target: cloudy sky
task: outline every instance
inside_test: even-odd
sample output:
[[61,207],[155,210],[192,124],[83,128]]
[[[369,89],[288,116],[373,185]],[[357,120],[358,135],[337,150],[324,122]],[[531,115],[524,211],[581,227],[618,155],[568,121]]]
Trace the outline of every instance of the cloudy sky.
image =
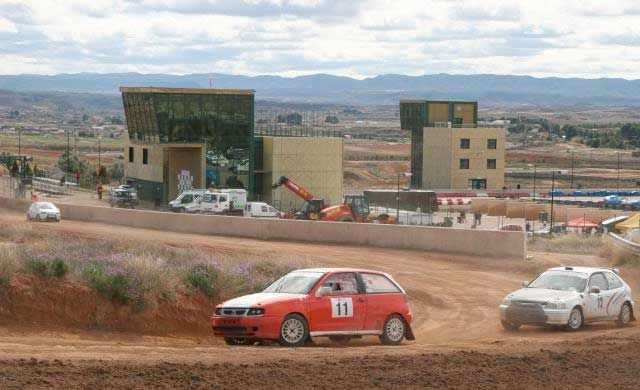
[[314,73],[328,73],[360,78],[389,73],[417,75],[439,73],[466,74],[488,73],[570,77],[607,77],[640,78],[640,0],[272,0],[0,0],[0,74],[38,73],[45,74],[87,72],[199,73],[274,74],[289,76]]

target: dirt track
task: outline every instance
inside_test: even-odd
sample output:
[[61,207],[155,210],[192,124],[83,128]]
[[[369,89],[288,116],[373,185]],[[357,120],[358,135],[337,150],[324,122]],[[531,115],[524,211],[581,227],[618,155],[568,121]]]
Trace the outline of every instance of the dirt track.
[[[381,347],[375,339],[365,339],[348,348],[336,348],[321,341],[318,346],[293,350],[270,347],[229,348],[208,337],[150,337],[142,335],[59,329],[38,325],[18,330],[14,327],[0,329],[0,385],[67,386],[90,383],[104,387],[159,385],[170,387],[210,386],[241,387],[247,385],[303,387],[331,387],[330,377],[345,375],[345,385],[423,387],[515,387],[576,385],[575,379],[565,373],[561,380],[550,381],[551,375],[565,368],[600,373],[600,383],[630,388],[639,383],[637,363],[631,362],[628,350],[640,346],[640,327],[618,329],[610,325],[593,325],[576,334],[532,328],[513,334],[505,333],[499,325],[496,307],[505,295],[542,269],[559,264],[602,264],[598,257],[534,253],[532,259],[525,262],[468,258],[411,251],[276,242],[170,233],[95,224],[63,221],[59,224],[43,224],[42,228],[85,237],[124,237],[182,247],[196,247],[217,252],[278,255],[284,258],[303,257],[319,265],[364,267],[389,271],[408,290],[415,318],[414,329],[418,341],[398,347]],[[24,216],[0,210],[0,220],[22,223]],[[637,270],[622,270],[637,292],[640,288]],[[612,353],[619,355],[618,365],[601,364]],[[521,381],[515,372],[528,371]],[[540,349],[553,350],[560,358]],[[594,361],[594,355],[604,357]],[[48,362],[33,362],[32,358]]]

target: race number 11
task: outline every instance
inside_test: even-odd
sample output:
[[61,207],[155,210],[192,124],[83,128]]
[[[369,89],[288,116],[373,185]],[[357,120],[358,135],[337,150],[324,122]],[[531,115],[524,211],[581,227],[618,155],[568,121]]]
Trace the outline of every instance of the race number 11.
[[353,317],[353,305],[352,298],[331,298],[332,312],[332,318],[349,317]]

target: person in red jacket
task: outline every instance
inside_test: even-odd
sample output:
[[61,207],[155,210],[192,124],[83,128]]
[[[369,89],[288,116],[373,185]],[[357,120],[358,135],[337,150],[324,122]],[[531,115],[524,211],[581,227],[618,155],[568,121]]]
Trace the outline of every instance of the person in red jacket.
[[98,199],[102,200],[102,195],[104,191],[104,187],[102,183],[99,183],[97,187]]

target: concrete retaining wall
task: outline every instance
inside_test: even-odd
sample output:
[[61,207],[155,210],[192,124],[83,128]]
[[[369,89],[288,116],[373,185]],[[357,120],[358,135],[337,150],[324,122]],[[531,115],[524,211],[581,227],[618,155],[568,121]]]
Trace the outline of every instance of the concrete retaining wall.
[[525,235],[521,232],[491,231],[427,227],[346,223],[260,219],[237,217],[194,215],[88,206],[59,204],[63,220],[75,220],[187,233],[242,237],[269,240],[283,240],[369,246],[389,248],[411,249],[447,253],[484,256],[490,257],[524,259],[526,254],[526,244]]

